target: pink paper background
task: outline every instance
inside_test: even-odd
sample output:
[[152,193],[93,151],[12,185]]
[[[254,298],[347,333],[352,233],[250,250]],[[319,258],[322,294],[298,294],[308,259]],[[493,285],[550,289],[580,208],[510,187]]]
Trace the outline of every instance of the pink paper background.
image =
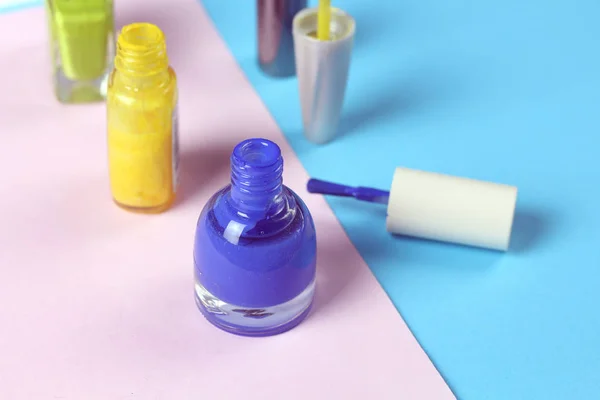
[[[454,397],[341,228],[323,198],[305,193],[306,173],[276,125],[228,51],[201,6],[193,0],[171,0],[166,8],[160,0],[117,1],[118,25],[138,21],[155,22],[166,31],[171,61],[179,76],[182,186],[179,203],[164,215],[142,216],[124,212],[112,204],[107,183],[104,105],[62,106],[53,99],[43,9],[28,10],[0,16],[0,74],[4,77],[0,100],[0,168],[1,172],[0,229],[0,398],[8,400],[65,399],[81,400],[134,399],[350,399],[366,397],[376,399],[453,399]],[[284,335],[253,340],[226,334],[208,324],[196,309],[193,299],[192,274],[192,242],[197,215],[210,195],[228,181],[228,155],[237,141],[257,135],[279,142],[286,161],[285,182],[304,198],[317,223],[319,255],[318,292],[314,311],[304,323]]]

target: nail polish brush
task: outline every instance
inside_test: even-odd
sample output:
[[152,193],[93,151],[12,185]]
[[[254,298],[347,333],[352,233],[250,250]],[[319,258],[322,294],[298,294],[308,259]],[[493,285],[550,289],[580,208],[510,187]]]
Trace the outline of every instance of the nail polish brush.
[[331,0],[320,0],[318,5],[317,24],[317,35],[318,39],[322,41],[326,41],[330,40],[331,12]]
[[504,251],[508,249],[511,235],[517,196],[517,188],[513,186],[399,167],[395,170],[390,191],[364,187],[353,187],[311,178],[307,185],[308,192],[320,194],[354,198],[371,203],[387,204],[386,228],[389,233]]
[[316,179],[309,179],[307,186],[308,193],[327,194],[342,197],[353,197],[359,200],[369,202],[383,204],[388,204],[390,192],[373,188],[363,187],[354,187],[338,184]]

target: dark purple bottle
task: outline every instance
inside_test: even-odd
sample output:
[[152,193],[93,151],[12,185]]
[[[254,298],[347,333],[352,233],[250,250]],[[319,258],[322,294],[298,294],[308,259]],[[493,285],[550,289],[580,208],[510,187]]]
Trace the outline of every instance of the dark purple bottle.
[[258,59],[260,68],[267,74],[274,77],[289,77],[296,74],[294,47],[292,31],[292,24],[294,16],[300,11],[307,7],[307,0],[257,0]]
[[291,190],[282,184],[283,161],[279,147],[267,139],[249,139],[237,144],[231,156],[231,183],[213,195],[204,208],[197,223],[194,250],[196,304],[208,321],[225,331],[246,336],[265,336],[285,332],[300,323],[310,311],[315,289],[316,263],[316,233],[311,215],[303,201]]

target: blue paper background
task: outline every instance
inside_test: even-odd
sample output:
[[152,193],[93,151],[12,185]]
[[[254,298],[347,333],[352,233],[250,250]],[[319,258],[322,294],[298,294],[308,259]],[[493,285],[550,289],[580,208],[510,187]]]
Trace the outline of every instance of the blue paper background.
[[459,399],[535,400],[600,398],[600,212],[600,154],[600,99],[599,2],[595,0],[530,1],[354,0],[333,0],[333,4],[352,14],[358,23],[341,138],[325,146],[311,145],[303,137],[296,79],[276,80],[263,76],[256,64],[256,22],[255,1],[203,0],[204,4],[227,44],[292,145],[311,176],[351,184],[388,188],[396,165],[515,185],[519,187],[518,211],[513,232],[513,247],[505,254],[432,242],[392,237],[385,232],[385,209],[345,199],[328,200],[353,242]]
[[[516,185],[519,192],[512,247],[507,254],[391,236],[385,232],[385,208],[344,199],[327,199],[346,231],[433,361],[459,399],[532,400],[594,399],[600,397],[600,214],[597,209],[600,195],[600,53],[598,49],[600,4],[597,0],[466,1],[416,0],[338,0],[333,3],[356,17],[357,31],[341,137],[326,146],[312,145],[303,139],[296,79],[276,80],[263,76],[256,65],[255,2],[251,0],[206,0],[202,1],[233,54],[312,176],[344,183],[388,188],[396,165]],[[3,5],[0,12],[15,10]]]

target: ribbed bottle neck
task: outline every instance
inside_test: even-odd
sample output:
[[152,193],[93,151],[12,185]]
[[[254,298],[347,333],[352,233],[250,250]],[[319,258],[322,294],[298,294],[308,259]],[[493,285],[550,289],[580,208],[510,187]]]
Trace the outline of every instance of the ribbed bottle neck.
[[239,144],[234,150],[231,157],[231,195],[232,205],[243,213],[258,213],[277,212],[278,201],[283,191],[283,160],[279,149],[275,143],[262,139],[249,139]]
[[151,77],[168,71],[169,63],[166,47],[166,42],[164,34],[157,26],[149,23],[136,23],[125,26],[122,30],[117,41],[117,48],[115,60],[115,69],[130,79]]

